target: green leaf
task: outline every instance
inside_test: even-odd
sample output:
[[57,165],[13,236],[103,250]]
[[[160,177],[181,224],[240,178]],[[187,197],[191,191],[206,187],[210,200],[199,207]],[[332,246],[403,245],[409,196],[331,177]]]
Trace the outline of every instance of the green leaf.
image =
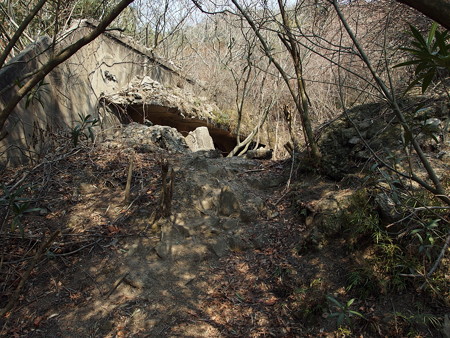
[[415,229],[409,234],[414,235],[418,233],[423,231],[423,229]]
[[434,37],[435,37],[435,33],[438,26],[436,22],[433,22],[433,23],[428,34],[427,43],[428,46],[430,46],[433,41]]
[[431,83],[433,79],[435,76],[436,72],[435,68],[433,68],[429,70],[425,75],[422,82],[422,93],[424,93]]
[[447,36],[446,38],[447,32],[445,31],[442,33],[438,31],[436,33],[436,44],[438,48],[439,46],[439,51],[440,53],[445,55],[448,54],[448,46],[446,42]]
[[376,163],[374,164],[370,167],[370,171],[372,171],[372,172],[380,166],[378,165],[380,164]]
[[347,308],[351,306],[355,300],[355,298],[352,298],[354,299],[350,299],[347,303],[346,305],[347,307]]
[[423,62],[420,60],[412,60],[408,61],[398,64],[392,67],[395,68],[402,67],[410,65],[419,64]]
[[421,235],[418,233],[417,232],[416,236],[419,240],[420,243],[423,243],[423,239]]
[[433,140],[438,144],[440,143],[439,140],[438,134],[437,136],[435,133],[433,133],[430,135]]
[[[422,49],[418,47],[418,49],[414,49],[406,47],[401,47],[403,48],[399,48],[402,50],[410,53],[418,53],[422,51]],[[414,45],[414,42],[410,43],[413,45]]]
[[337,307],[342,308],[343,306],[342,304],[333,297],[328,295],[327,298],[330,301],[334,303]]
[[45,209],[41,208],[30,208],[22,212],[27,213],[36,212],[45,211]]
[[417,75],[426,69],[430,67],[432,67],[432,65],[431,65],[427,62],[420,62],[417,66],[415,72],[416,77]]
[[349,313],[353,314],[362,318],[364,318],[364,316],[360,313],[356,311],[352,310],[349,310]]
[[411,32],[413,36],[416,40],[418,42],[423,46],[426,47],[427,45],[427,44],[421,33],[419,32],[417,28],[409,24]]
[[435,228],[439,226],[440,219],[435,219],[431,221],[427,226],[427,228]]
[[419,82],[420,82],[420,78],[417,78],[411,82],[405,90],[404,93],[405,94],[410,90]]
[[344,313],[340,313],[338,317],[337,322],[338,326],[339,326],[343,323],[345,316],[345,314]]

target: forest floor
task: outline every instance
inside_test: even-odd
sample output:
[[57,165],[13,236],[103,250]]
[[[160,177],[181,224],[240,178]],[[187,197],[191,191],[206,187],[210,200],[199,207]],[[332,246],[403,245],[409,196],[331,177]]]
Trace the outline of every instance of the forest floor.
[[[309,250],[300,249],[299,245],[308,229],[308,223],[295,206],[288,192],[291,165],[289,161],[264,161],[207,157],[190,154],[170,155],[166,153],[130,152],[125,149],[114,152],[100,145],[56,154],[37,165],[6,170],[2,175],[1,184],[22,187],[11,192],[8,198],[24,210],[13,209],[2,218],[2,239],[0,267],[0,308],[12,300],[12,307],[0,321],[0,335],[15,337],[274,337],[317,337],[354,336],[369,337],[440,336],[445,314],[449,312],[445,305],[414,289],[408,289],[401,293],[384,292],[355,300],[353,304],[345,306],[353,297],[347,286],[354,257],[348,254],[345,240],[337,236],[325,246]],[[314,174],[301,174],[294,179],[305,183],[296,191],[305,203],[317,201],[326,196],[354,191],[355,186],[336,183]],[[171,217],[156,219],[162,187],[161,165],[166,159],[175,172]],[[124,203],[124,193],[131,155],[135,159],[130,200]],[[413,318],[418,313],[433,316],[439,324],[434,327]],[[14,231],[9,230],[12,218],[17,222]],[[57,235],[46,247],[45,242],[52,234]],[[343,315],[344,323],[338,326],[339,315]],[[16,300],[14,290],[20,291]]]

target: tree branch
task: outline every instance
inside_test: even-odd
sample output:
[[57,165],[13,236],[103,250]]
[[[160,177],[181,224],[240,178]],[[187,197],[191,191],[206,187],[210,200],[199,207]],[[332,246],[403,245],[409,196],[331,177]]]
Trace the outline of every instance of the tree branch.
[[[17,91],[9,100],[0,113],[0,131],[2,130],[7,119],[18,103],[49,73],[60,64],[68,59],[84,46],[88,44],[98,37],[99,35],[103,33],[108,26],[128,5],[135,0],[121,0],[101,22],[97,26],[93,31],[62,50],[39,69],[36,74]],[[4,132],[0,136],[0,140],[5,137]]]
[[48,0],[40,0],[24,20],[16,31],[3,52],[0,56],[0,69],[3,67],[4,63],[11,51],[14,47],[16,43],[19,39],[31,21],[36,15],[39,11],[44,5],[47,1]]
[[396,0],[397,2],[402,3],[419,11],[428,17],[437,22],[450,31],[450,0]]

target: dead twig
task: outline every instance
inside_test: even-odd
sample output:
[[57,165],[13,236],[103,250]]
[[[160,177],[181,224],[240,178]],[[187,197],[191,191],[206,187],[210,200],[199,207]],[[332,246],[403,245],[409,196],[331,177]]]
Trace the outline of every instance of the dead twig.
[[60,230],[57,230],[51,235],[47,241],[43,241],[29,265],[18,285],[15,291],[11,297],[8,303],[4,308],[0,310],[0,318],[2,317],[13,308],[18,299],[22,289],[23,288],[33,269],[41,257],[54,240],[60,234]]
[[14,184],[9,190],[11,192],[15,190],[30,174],[40,167],[45,165],[63,160],[71,156],[76,154],[82,150],[83,149],[79,148],[62,155],[54,160],[44,161],[40,163],[28,171],[24,173],[22,177],[16,182]]
[[128,174],[125,192],[124,202],[127,203],[128,203],[130,198],[130,194],[131,184],[134,166],[134,156],[131,156],[128,170]]
[[241,173],[241,175],[246,173],[259,172],[267,170],[266,168],[261,168],[263,169],[258,169],[248,170]]
[[105,296],[105,298],[107,298],[111,296],[111,295],[127,277],[129,274],[129,272],[128,272],[122,276],[122,277],[118,279],[113,287]]
[[160,208],[161,216],[165,217],[169,217],[171,213],[171,207],[173,195],[174,180],[175,174],[173,168],[170,168],[168,161],[165,160],[161,165],[162,175],[162,189],[160,203]]
[[[433,266],[426,275],[426,278],[429,278],[435,271],[438,267],[445,254],[446,251],[450,244],[450,231],[447,236],[446,241],[440,253]],[[426,283],[426,281],[425,281],[420,288],[421,289],[423,289],[425,287]]]
[[87,244],[75,250],[65,253],[58,254],[52,253],[52,256],[58,257],[67,256],[74,254],[86,248],[94,245],[100,242],[103,239],[98,239],[97,241]]
[[287,187],[286,192],[284,192],[280,198],[275,202],[274,206],[276,206],[291,192],[290,188],[288,188]]

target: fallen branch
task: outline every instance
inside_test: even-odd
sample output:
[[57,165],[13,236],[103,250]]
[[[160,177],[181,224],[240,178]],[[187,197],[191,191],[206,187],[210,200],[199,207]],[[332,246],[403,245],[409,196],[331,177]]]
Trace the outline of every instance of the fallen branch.
[[[450,244],[450,232],[449,232],[445,243],[440,253],[433,266],[428,273],[427,272],[426,278],[429,278],[435,271],[438,267],[445,254],[446,251]],[[426,282],[419,288],[422,289],[425,287],[426,283]]]
[[130,196],[131,184],[134,166],[134,156],[132,155],[130,159],[128,171],[128,175],[127,180],[125,192],[124,202],[127,203],[129,202]]
[[52,253],[52,256],[57,257],[68,256],[76,253],[86,248],[94,245],[100,242],[103,239],[98,239],[97,241],[87,244],[75,250],[69,252],[63,253],[58,254]]
[[22,289],[23,288],[33,269],[41,257],[46,251],[51,244],[60,233],[59,229],[52,234],[48,240],[43,242],[37,251],[32,261],[30,262],[28,267],[18,285],[15,291],[11,297],[8,303],[4,308],[0,310],[0,318],[2,317],[13,308],[18,299]]
[[128,272],[122,276],[122,277],[118,279],[113,287],[105,296],[107,298],[115,291],[122,282],[126,279],[129,274],[129,272]]

